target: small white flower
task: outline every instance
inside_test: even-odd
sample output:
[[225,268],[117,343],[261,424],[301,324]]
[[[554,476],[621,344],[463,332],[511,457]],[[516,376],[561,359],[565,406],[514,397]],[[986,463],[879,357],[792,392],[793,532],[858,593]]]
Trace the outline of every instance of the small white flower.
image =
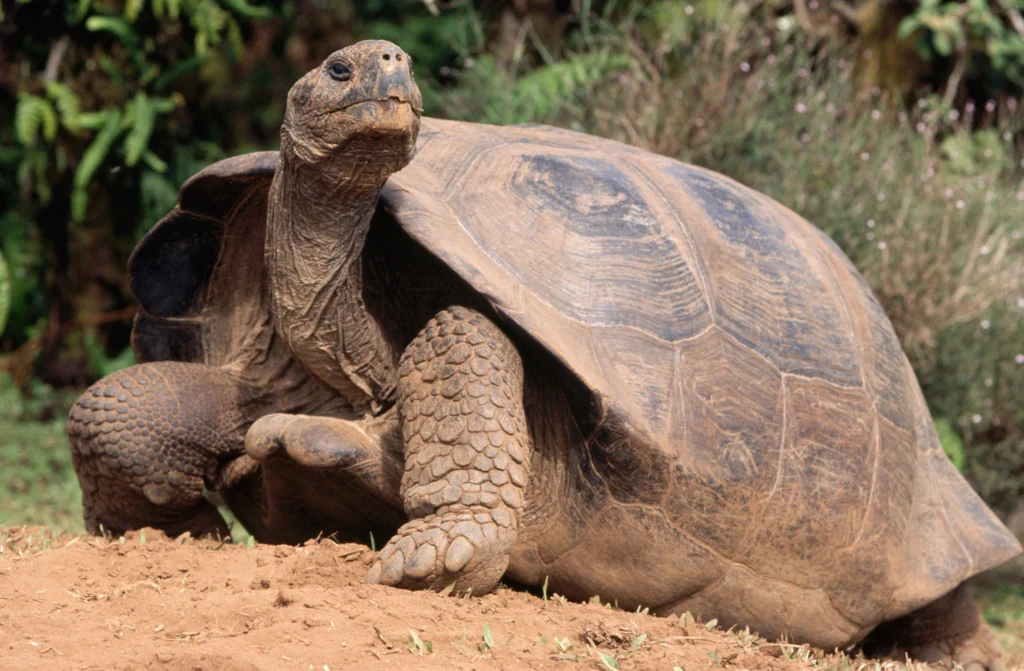
[[992,112],[994,111],[996,107],[996,103],[995,101],[990,99],[986,102],[985,106],[985,110],[988,112]]
[[880,202],[885,200],[887,195],[883,192],[881,192],[877,194],[877,200]]
[[751,69],[750,63],[746,61],[742,61],[740,65],[740,70],[745,73],[749,73]]
[[987,245],[983,245],[980,249],[979,251],[980,255],[984,256],[989,254],[991,250],[989,246]]
[[800,140],[802,143],[806,143],[810,141],[811,137],[811,135],[807,132],[803,132],[800,136]]
[[987,319],[985,319],[981,321],[980,325],[983,330],[986,330],[990,328],[991,324],[991,322]]
[[922,122],[918,122],[915,127],[916,131],[922,134],[926,132],[926,127],[924,123]]
[[878,244],[878,249],[883,251],[887,249],[887,245],[885,241],[880,241]]
[[948,116],[951,121],[956,121],[959,117],[959,112],[955,109],[954,109],[949,112]]
[[684,11],[687,15],[691,15],[693,14],[695,10],[693,6],[691,5],[687,5],[684,9]]
[[797,103],[795,107],[795,111],[802,114],[806,112],[807,108],[805,104],[801,103]]
[[1015,356],[1015,362],[1018,364],[1024,364],[1024,353],[1020,353]]
[[986,378],[984,381],[984,385],[987,387],[992,387],[993,385],[993,379],[991,378]]
[[1024,309],[1024,297],[1018,297],[1016,303],[1018,307]]
[[973,415],[972,420],[974,424],[979,424],[982,420],[982,418],[980,414],[977,414]]
[[866,239],[870,241],[874,240],[875,235],[874,234],[873,232],[868,232],[866,235]]
[[873,120],[879,120],[881,117],[881,113],[880,111],[876,109],[871,112],[871,116]]
[[866,161],[870,158],[870,154],[867,151],[861,152],[860,157],[861,161]]
[[877,225],[874,219],[869,219],[866,224],[868,228],[873,228]]
[[965,202],[962,200],[958,199],[955,204],[956,208],[963,210],[965,206]]

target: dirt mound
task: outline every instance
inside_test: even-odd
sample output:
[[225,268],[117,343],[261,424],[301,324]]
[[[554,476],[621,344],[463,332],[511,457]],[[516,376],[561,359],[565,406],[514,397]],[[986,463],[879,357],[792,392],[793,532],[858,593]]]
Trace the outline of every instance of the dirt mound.
[[[812,668],[809,649],[766,642],[748,634],[719,631],[685,618],[660,618],[615,610],[599,604],[575,604],[504,588],[481,598],[459,598],[359,584],[374,554],[364,546],[311,541],[302,547],[260,545],[245,547],[208,540],[170,539],[151,529],[114,540],[66,535],[52,536],[42,528],[0,528],[0,669],[315,669],[369,668],[476,669],[698,669],[763,670]],[[860,664],[819,658],[818,665],[856,669]]]

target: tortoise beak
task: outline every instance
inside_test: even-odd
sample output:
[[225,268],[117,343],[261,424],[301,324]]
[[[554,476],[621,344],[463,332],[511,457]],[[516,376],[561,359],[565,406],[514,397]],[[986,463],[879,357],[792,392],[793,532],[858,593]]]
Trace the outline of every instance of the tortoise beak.
[[367,84],[367,99],[385,103],[407,103],[416,117],[422,114],[422,97],[413,75],[410,57],[398,47],[390,42],[381,41],[373,44],[373,48],[366,50],[363,75]]

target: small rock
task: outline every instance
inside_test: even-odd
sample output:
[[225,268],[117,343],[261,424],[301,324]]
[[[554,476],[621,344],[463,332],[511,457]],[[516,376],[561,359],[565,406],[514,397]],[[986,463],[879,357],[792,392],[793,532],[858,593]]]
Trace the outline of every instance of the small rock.
[[255,590],[260,590],[269,589],[271,585],[270,580],[266,578],[254,578],[250,584],[250,589]]
[[281,588],[274,602],[274,606],[281,607],[288,606],[296,601],[296,595],[290,590]]

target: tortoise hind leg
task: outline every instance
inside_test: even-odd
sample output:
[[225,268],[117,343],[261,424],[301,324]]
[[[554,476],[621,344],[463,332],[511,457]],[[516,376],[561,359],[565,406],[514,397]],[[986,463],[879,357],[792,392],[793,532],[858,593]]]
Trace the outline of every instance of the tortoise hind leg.
[[99,533],[101,528],[114,534],[145,526],[157,527],[172,535],[183,533],[228,535],[228,530],[217,510],[203,495],[203,486],[217,482],[220,466],[244,451],[244,431],[248,424],[239,408],[243,393],[238,384],[222,372],[200,364],[173,362],[139,364],[108,375],[84,393],[71,410],[68,425],[73,461],[82,488],[85,521],[88,532]]
[[902,660],[907,656],[914,660],[936,664],[951,669],[956,665],[964,671],[1005,671],[1001,649],[993,634],[984,620],[966,585],[962,585],[918,610],[895,620],[881,624],[865,640],[862,646],[866,654]]

